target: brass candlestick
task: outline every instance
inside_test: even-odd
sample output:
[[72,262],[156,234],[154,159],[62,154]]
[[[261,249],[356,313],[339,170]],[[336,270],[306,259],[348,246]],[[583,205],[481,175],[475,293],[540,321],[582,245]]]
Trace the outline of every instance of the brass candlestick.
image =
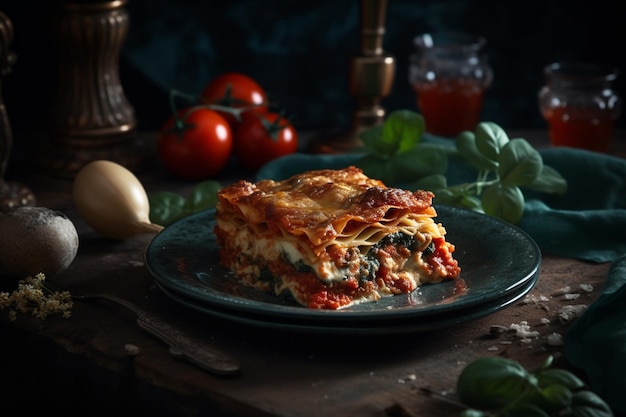
[[[13,141],[12,130],[2,96],[2,82],[0,79],[0,211],[10,210],[17,207],[34,205],[36,200],[34,195],[28,188],[21,184],[16,182],[8,182],[3,179],[6,172]],[[0,77],[7,75],[11,70],[16,58],[15,54],[9,49],[13,39],[13,26],[11,21],[4,13],[0,11]]]
[[348,151],[362,144],[358,136],[363,130],[383,123],[385,116],[385,110],[381,105],[381,100],[390,93],[395,73],[395,58],[383,51],[383,39],[385,31],[385,21],[387,5],[387,0],[360,0],[360,6],[361,49],[360,55],[352,57],[350,61],[349,84],[350,94],[356,98],[356,109],[353,113],[351,128],[346,132],[313,142],[312,147],[313,151],[324,153],[339,153]]
[[124,94],[119,75],[119,55],[129,27],[129,17],[125,7],[127,0],[92,1],[59,1],[52,15],[53,29],[58,48],[58,89],[51,116],[51,146],[43,151],[40,161],[45,170],[56,176],[72,178],[86,163],[99,159],[110,160],[121,164],[132,170],[142,167],[148,160],[150,153],[136,141],[135,133],[136,123],[134,110]]

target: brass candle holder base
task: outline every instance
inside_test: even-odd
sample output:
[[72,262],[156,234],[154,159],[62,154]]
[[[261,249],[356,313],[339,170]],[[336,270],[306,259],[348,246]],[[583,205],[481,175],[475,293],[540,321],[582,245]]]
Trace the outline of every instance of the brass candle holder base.
[[310,139],[307,145],[307,151],[316,154],[339,154],[349,152],[363,145],[358,136],[360,132],[355,129],[339,130],[341,129],[335,129],[320,133]]

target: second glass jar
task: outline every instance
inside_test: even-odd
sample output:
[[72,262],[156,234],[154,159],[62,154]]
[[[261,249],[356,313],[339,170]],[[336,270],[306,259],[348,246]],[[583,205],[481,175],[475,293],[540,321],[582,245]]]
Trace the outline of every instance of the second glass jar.
[[613,88],[613,82],[618,78],[618,71],[616,67],[597,63],[577,62],[556,62],[544,67],[544,73],[546,84],[539,92],[539,108],[549,127],[550,142],[554,146],[566,146],[580,148],[600,152],[607,152],[613,135],[614,125],[621,112],[621,99]]

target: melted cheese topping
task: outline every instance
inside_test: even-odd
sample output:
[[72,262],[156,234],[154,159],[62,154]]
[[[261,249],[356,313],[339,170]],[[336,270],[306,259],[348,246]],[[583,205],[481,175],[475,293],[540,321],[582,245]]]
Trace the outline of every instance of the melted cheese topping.
[[293,236],[305,235],[313,245],[322,245],[335,239],[341,235],[353,235],[353,228],[358,228],[360,224],[391,223],[408,214],[423,215],[431,218],[437,214],[432,206],[433,193],[421,190],[416,192],[386,187],[381,181],[370,179],[358,168],[350,167],[343,170],[327,170],[309,171],[282,181],[265,180],[252,184],[243,180],[219,192],[218,209],[237,211],[250,223],[257,224],[265,223],[271,228],[277,228]]

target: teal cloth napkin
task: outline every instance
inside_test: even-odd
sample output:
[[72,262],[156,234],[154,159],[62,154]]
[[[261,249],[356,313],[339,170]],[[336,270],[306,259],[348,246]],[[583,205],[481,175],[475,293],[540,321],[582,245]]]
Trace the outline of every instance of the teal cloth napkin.
[[[564,348],[566,356],[572,365],[581,369],[588,375],[591,388],[599,395],[618,413],[626,413],[626,312],[626,160],[602,154],[570,148],[550,148],[540,150],[544,163],[556,169],[568,181],[568,191],[563,195],[546,194],[524,190],[526,202],[524,214],[517,226],[529,234],[546,253],[598,263],[613,262],[601,295],[572,326],[566,335]],[[258,179],[283,179],[297,173],[312,169],[337,168],[358,164],[359,154],[329,155],[296,154],[273,161],[264,167],[258,174]],[[475,180],[476,171],[462,160],[451,159],[446,176],[450,185],[467,182]]]
[[518,226],[527,232],[544,251],[566,257],[581,259],[599,263],[613,261],[626,252],[626,160],[592,152],[566,148],[559,149],[555,148],[541,151],[544,163],[553,167],[565,177],[568,182],[568,192],[562,196],[534,193],[525,193],[527,200],[524,216]]
[[626,414],[626,346],[626,255],[620,257],[613,263],[605,281],[602,294],[585,312],[580,318],[574,321],[566,335],[564,347],[566,357],[571,364],[584,370],[588,377],[590,386],[599,395],[618,413]]

